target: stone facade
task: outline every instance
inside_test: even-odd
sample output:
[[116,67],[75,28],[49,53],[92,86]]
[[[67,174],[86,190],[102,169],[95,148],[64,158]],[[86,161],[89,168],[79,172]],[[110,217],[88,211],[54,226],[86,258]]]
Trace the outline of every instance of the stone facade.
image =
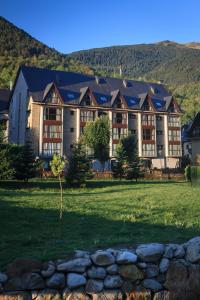
[[75,255],[73,259],[69,260],[64,259],[55,261],[43,262],[31,259],[17,259],[7,267],[7,272],[0,272],[0,300],[65,300],[73,299],[82,300],[96,299],[111,300],[119,299],[140,300],[194,300],[200,299],[200,237],[196,237],[183,244],[168,244],[164,245],[158,243],[144,244],[132,249],[114,249],[98,250],[94,253],[79,250],[75,251]]

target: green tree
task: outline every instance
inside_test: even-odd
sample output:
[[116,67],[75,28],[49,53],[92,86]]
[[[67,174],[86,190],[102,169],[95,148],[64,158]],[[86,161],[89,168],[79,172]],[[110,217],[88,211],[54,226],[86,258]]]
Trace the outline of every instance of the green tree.
[[124,163],[125,171],[125,175],[126,179],[135,179],[137,182],[137,180],[140,175],[140,171],[139,160],[137,154],[138,153],[137,148],[137,143],[134,135],[129,135],[121,140],[122,146],[124,150],[125,160],[125,165]]
[[0,156],[2,159],[0,161],[0,180],[5,179],[11,179],[13,176],[15,172],[14,168],[11,167],[9,151],[9,145],[0,145]]
[[27,143],[23,146],[18,146],[14,149],[13,149],[16,154],[16,159],[13,155],[13,163],[15,170],[15,175],[16,179],[27,181],[31,178],[35,177],[36,173],[35,162],[35,157],[30,142],[25,142]]
[[55,154],[54,153],[52,161],[50,163],[51,168],[52,172],[55,177],[58,177],[60,186],[60,194],[61,192],[60,199],[60,220],[62,220],[63,212],[63,194],[62,181],[61,176],[65,168],[67,162],[68,161],[59,155]]
[[94,152],[94,157],[100,162],[102,167],[102,171],[104,171],[105,163],[109,158],[109,152],[110,132],[110,127],[109,120],[107,116],[101,116],[94,121],[90,122],[87,123],[85,128],[84,135],[84,140],[87,146],[89,146]]
[[125,173],[125,171],[124,167],[126,159],[125,155],[125,151],[123,146],[121,142],[117,145],[116,152],[116,160],[114,164],[112,170],[114,179],[115,178],[120,178],[120,180],[121,180]]
[[85,146],[82,142],[78,142],[73,145],[72,154],[69,160],[69,164],[66,176],[66,183],[68,187],[81,187],[85,185],[88,178],[91,177],[90,166],[90,162],[86,155]]

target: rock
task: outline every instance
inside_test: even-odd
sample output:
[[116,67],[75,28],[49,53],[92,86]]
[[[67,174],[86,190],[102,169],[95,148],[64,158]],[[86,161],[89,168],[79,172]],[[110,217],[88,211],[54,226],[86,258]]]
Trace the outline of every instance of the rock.
[[88,268],[87,274],[89,278],[98,279],[104,279],[106,275],[106,270],[104,268],[100,267],[96,267],[92,266],[89,270]]
[[154,279],[145,279],[143,282],[143,286],[148,289],[150,289],[155,292],[160,291],[162,289],[162,285],[157,281]]
[[67,285],[68,287],[73,289],[79,287],[84,286],[86,283],[86,278],[82,275],[74,273],[69,273],[67,276]]
[[144,276],[143,272],[134,265],[122,265],[119,270],[120,275],[124,278],[133,281],[139,280],[144,278]]
[[77,258],[72,260],[71,260],[67,262],[62,263],[57,265],[57,270],[60,271],[69,272],[73,272],[84,273],[87,267],[89,267],[91,264],[91,260],[87,258]]
[[7,268],[7,272],[6,272],[9,278],[12,277],[16,277],[20,276],[25,273],[35,273],[40,272],[43,266],[43,264],[41,261],[33,259],[19,258],[20,259],[16,259],[13,263],[9,264]]
[[52,288],[58,289],[66,287],[65,286],[65,275],[62,273],[54,273],[51,277],[46,280],[46,283],[47,287]]
[[8,280],[8,276],[4,273],[0,272],[0,283],[4,283]]
[[117,264],[114,264],[106,268],[108,274],[113,275],[115,275],[119,273],[119,268]]
[[174,251],[174,255],[172,255],[176,258],[183,258],[185,255],[185,251],[183,246],[181,245],[176,244],[176,247]]
[[155,243],[151,243],[153,244],[144,244],[137,247],[136,252],[136,253],[141,260],[147,262],[157,262],[161,257],[164,251],[164,246],[161,244]]
[[169,258],[169,259],[173,258],[174,249],[173,249],[172,245],[167,245],[165,248],[165,250],[163,256],[164,257]]
[[200,262],[200,237],[195,237],[197,238],[194,238],[188,241],[185,246],[186,246],[186,260],[192,263]]
[[90,278],[87,282],[85,290],[86,290],[86,293],[91,294],[98,293],[102,291],[104,286],[103,281],[91,279]]
[[147,264],[144,262],[141,262],[137,263],[137,266],[142,269],[143,269],[147,268]]
[[123,284],[121,288],[124,293],[130,293],[135,289],[135,285],[130,281],[129,280],[125,280],[124,279]]
[[120,250],[116,249],[109,248],[105,250],[107,251],[106,252],[110,253],[111,254],[115,257],[121,252]]
[[23,274],[22,279],[22,283],[23,289],[30,290],[44,289],[45,288],[45,284],[43,279],[39,274],[35,273],[26,273],[28,274]]
[[92,260],[94,263],[95,264],[99,266],[105,266],[113,264],[115,261],[115,257],[110,253],[106,251],[97,251],[95,254],[91,255]]
[[133,253],[128,251],[124,251],[124,252],[119,253],[116,259],[116,262],[119,264],[125,264],[136,263],[137,259],[137,256]]
[[35,300],[61,300],[61,296],[59,292],[57,290],[51,289],[44,289],[46,290],[38,291],[33,291],[31,294],[32,297],[31,298]]
[[166,276],[165,286],[168,290],[177,291],[182,290],[188,279],[188,272],[186,266],[179,262],[175,261],[170,263]]
[[157,265],[153,264],[148,264],[146,270],[145,269],[146,277],[147,278],[151,278],[156,277],[159,273],[159,267]]
[[90,254],[88,251],[79,250],[75,250],[75,258],[88,258],[89,260]]
[[122,295],[121,291],[117,290],[112,290],[108,291],[102,291],[101,293],[95,294],[92,295],[92,300],[121,300],[123,299],[123,295]]
[[169,265],[169,259],[165,258],[162,258],[159,265],[159,269],[161,273],[166,273],[167,269],[168,271]]
[[54,264],[55,263],[50,262],[49,264],[48,262],[47,268],[41,271],[42,276],[45,278],[47,278],[54,274],[56,268]]
[[165,274],[159,274],[155,279],[162,284],[164,283],[166,278],[165,279]]
[[120,288],[122,286],[123,282],[120,276],[118,275],[108,275],[104,280],[104,284],[105,288],[111,289]]

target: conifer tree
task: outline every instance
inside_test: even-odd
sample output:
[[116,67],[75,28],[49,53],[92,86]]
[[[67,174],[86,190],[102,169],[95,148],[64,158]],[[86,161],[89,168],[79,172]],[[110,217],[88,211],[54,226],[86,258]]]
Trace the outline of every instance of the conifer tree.
[[117,145],[116,152],[116,160],[114,164],[112,169],[113,173],[113,177],[116,178],[120,178],[120,180],[122,179],[125,173],[125,167],[124,167],[126,159],[125,155],[125,151],[123,146],[121,142]]
[[85,185],[86,184],[86,180],[91,176],[90,167],[90,162],[86,155],[85,146],[83,143],[79,142],[73,145],[72,154],[69,160],[69,165],[66,176],[66,183],[68,187],[81,187]]

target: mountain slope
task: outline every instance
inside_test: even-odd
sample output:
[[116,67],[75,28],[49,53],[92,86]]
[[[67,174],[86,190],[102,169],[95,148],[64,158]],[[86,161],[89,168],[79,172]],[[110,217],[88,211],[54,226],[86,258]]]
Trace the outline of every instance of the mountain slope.
[[18,67],[22,64],[30,65],[34,66],[45,67],[52,69],[67,70],[78,72],[82,72],[92,74],[93,72],[90,68],[86,66],[79,62],[75,61],[69,56],[64,55],[52,48],[50,48],[32,37],[24,31],[18,28],[4,18],[0,17],[0,86],[5,87],[9,86],[10,80],[14,80]]
[[169,41],[165,41],[154,44],[147,44],[124,46],[119,46],[95,49],[75,52],[70,54],[71,57],[89,66],[94,68],[101,73],[106,73],[110,75],[114,72],[115,69],[122,65],[123,76],[135,78],[140,78],[150,80],[158,80],[163,79],[165,83],[175,86],[189,82],[198,82],[200,79],[200,53],[199,49],[194,49],[190,48],[191,43],[188,46]]

